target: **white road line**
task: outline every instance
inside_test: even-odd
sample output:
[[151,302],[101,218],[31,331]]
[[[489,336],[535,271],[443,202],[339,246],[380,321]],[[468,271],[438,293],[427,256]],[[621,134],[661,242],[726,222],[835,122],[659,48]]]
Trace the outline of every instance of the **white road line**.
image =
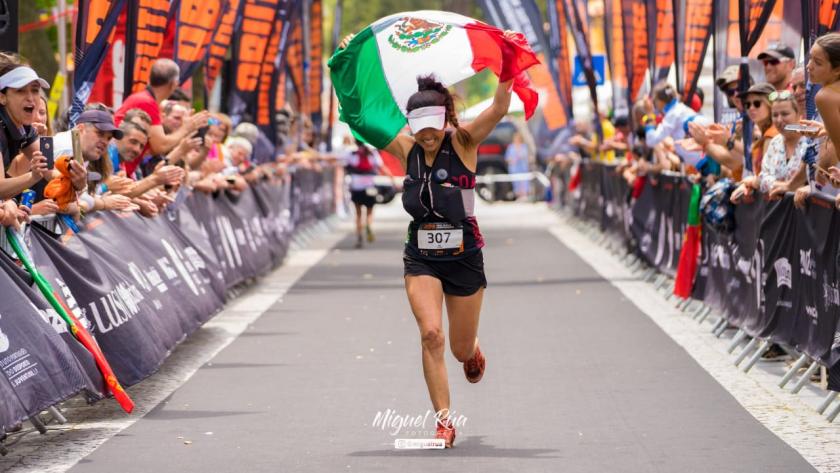
[[231,343],[268,309],[282,298],[288,290],[312,267],[324,258],[328,253],[347,233],[342,226],[315,240],[311,244],[319,249],[291,250],[283,265],[262,279],[177,347],[158,372],[128,391],[138,406],[133,414],[125,415],[111,399],[92,406],[84,406],[80,399],[71,400],[65,413],[69,424],[51,428],[47,435],[30,434],[10,447],[10,455],[0,459],[0,471],[8,473],[58,473],[65,472],[109,439],[132,425],[153,409],[187,381],[205,364]]
[[652,285],[639,280],[607,250],[597,245],[556,214],[548,231],[586,262],[659,326],[668,335],[681,346],[753,416],[772,432],[797,451],[821,473],[840,473],[840,425],[830,423],[814,411],[824,394],[814,389],[804,390],[797,396],[776,387],[780,377],[778,363],[764,366],[760,362],[746,375],[733,365],[733,357],[724,351],[729,341],[715,338],[710,334],[706,325],[700,326],[690,318],[670,305]]

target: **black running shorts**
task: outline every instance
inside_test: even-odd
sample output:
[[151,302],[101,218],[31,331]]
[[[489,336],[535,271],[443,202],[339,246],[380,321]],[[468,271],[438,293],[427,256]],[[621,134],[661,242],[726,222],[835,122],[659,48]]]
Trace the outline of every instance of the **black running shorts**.
[[376,204],[376,195],[371,196],[367,194],[366,190],[354,190],[350,192],[351,194],[351,201],[355,204],[366,207],[371,208]]
[[474,294],[482,287],[486,288],[487,282],[485,277],[483,255],[482,250],[478,251],[462,259],[447,261],[438,261],[419,258],[405,251],[403,256],[404,264],[404,276],[412,276],[427,275],[441,280],[444,294],[458,296],[469,296]]

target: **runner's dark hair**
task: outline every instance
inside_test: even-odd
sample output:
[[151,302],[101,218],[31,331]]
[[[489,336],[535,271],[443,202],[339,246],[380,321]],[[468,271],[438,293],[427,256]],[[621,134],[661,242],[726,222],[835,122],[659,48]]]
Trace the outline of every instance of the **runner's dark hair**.
[[418,92],[414,93],[409,99],[406,107],[407,112],[423,107],[434,106],[444,106],[446,109],[446,122],[455,127],[455,137],[461,146],[468,147],[473,145],[473,141],[471,136],[468,131],[460,127],[455,108],[455,102],[458,98],[452,93],[432,75],[422,76],[417,78],[418,86]]

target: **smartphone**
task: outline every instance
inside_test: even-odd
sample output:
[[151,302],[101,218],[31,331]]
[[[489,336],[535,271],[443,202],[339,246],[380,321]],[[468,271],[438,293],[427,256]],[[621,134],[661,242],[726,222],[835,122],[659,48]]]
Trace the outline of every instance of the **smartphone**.
[[200,138],[202,143],[203,146],[204,144],[204,139],[209,129],[209,126],[205,126],[198,129],[195,137]]
[[54,145],[52,136],[41,136],[40,139],[40,149],[41,153],[45,156],[47,163],[47,169],[53,169],[54,165]]
[[784,131],[790,131],[804,133],[816,133],[820,131],[819,127],[803,125],[801,124],[789,124],[784,127]]

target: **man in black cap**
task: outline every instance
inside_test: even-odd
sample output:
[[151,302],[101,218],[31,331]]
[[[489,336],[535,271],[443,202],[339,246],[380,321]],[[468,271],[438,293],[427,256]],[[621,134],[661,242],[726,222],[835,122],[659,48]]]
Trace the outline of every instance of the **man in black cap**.
[[772,85],[778,91],[784,90],[788,89],[792,79],[792,72],[795,67],[795,55],[793,49],[788,46],[777,44],[770,47],[758,55],[757,59],[763,62],[765,76],[765,80]]

